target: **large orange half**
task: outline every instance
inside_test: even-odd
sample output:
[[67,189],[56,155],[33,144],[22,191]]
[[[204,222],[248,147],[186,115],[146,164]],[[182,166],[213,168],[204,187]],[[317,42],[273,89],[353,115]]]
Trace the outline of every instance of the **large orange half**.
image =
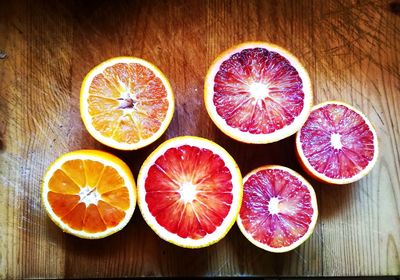
[[245,143],[265,144],[277,141],[296,133],[304,123],[309,115],[313,98],[310,78],[304,67],[295,56],[283,48],[276,45],[264,42],[247,42],[233,47],[223,52],[214,60],[207,73],[204,90],[204,100],[208,114],[219,129],[232,138]]
[[105,145],[122,150],[135,150],[150,144],[159,138],[167,128],[172,118],[174,110],[174,97],[170,83],[163,73],[154,65],[142,59],[133,57],[117,57],[106,61],[95,67],[86,75],[81,87],[80,106],[81,116],[86,128],[93,137]]
[[138,177],[138,204],[145,221],[160,237],[167,241],[182,247],[195,248],[205,247],[217,242],[225,236],[236,220],[241,204],[243,191],[240,170],[232,157],[220,146],[209,140],[192,136],[184,136],[170,139],[159,146],[146,160],[141,167]]

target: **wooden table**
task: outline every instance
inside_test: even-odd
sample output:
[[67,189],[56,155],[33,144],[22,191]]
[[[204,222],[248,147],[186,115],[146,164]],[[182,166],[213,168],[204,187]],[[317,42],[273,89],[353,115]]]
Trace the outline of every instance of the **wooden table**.
[[[400,115],[399,2],[377,1],[96,1],[11,1],[0,3],[0,49],[8,56],[0,61],[0,278],[45,277],[107,277],[147,275],[256,275],[269,276],[385,275],[400,275],[400,134],[399,129]],[[264,145],[241,144],[224,136],[209,119],[203,103],[203,81],[208,67],[217,54],[234,44],[250,40],[264,40],[284,46],[298,56],[310,73],[317,102],[333,99],[345,101],[362,110],[376,126],[380,142],[380,158],[372,173],[357,183],[341,187],[323,185],[311,180],[317,192],[320,215],[314,235],[304,244],[290,253],[272,254],[255,247],[242,236],[236,225],[222,241],[206,249],[193,250],[180,248],[162,241],[145,223],[137,208],[131,221],[123,231],[103,240],[87,241],[64,234],[50,221],[41,205],[40,186],[44,171],[55,158],[68,151],[85,148],[92,148],[110,151],[127,162],[136,176],[143,161],[152,150],[164,140],[179,135],[195,135],[212,139],[226,148],[238,162],[243,174],[262,164],[282,164],[303,173],[295,158],[293,137],[274,144]],[[84,75],[95,65],[108,58],[121,55],[130,55],[144,58],[158,65],[171,81],[176,97],[176,110],[171,125],[161,139],[149,147],[133,152],[120,152],[103,146],[93,139],[84,128],[79,113],[79,90]]]

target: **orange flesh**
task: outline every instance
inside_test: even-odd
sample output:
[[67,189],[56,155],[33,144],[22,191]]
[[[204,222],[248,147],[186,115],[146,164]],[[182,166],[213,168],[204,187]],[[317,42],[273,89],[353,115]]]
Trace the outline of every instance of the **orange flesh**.
[[119,63],[106,68],[102,73],[95,76],[89,88],[88,107],[92,123],[95,129],[100,132],[103,136],[111,138],[119,142],[131,144],[139,142],[142,139],[147,139],[160,129],[162,123],[166,116],[169,105],[167,98],[167,91],[161,80],[148,68],[137,63]]
[[[125,216],[125,212],[130,206],[129,192],[124,183],[123,179],[116,170],[109,166],[104,166],[102,163],[90,160],[72,160],[64,163],[61,168],[55,171],[49,182],[49,190],[47,198],[54,213],[66,224],[73,229],[90,233],[102,232],[111,227],[114,227],[120,223]],[[89,195],[94,197],[98,195],[97,199],[88,200]]]

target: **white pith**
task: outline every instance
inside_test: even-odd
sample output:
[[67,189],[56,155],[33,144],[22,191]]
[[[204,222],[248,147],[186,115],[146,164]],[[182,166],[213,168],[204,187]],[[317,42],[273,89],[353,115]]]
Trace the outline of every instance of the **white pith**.
[[181,198],[185,203],[191,203],[195,198],[197,193],[196,186],[190,182],[185,182],[185,183],[181,185],[181,187],[179,191]]
[[78,195],[80,196],[80,202],[81,202],[85,203],[86,207],[87,207],[91,204],[97,205],[98,201],[101,199],[101,195],[96,191],[96,188],[92,188],[88,186],[87,186],[83,188],[82,188],[79,193]]
[[[126,91],[120,93],[120,99],[118,100],[120,105],[120,107],[126,107],[128,104],[126,100],[129,99],[130,99],[135,102],[138,102],[137,95],[129,91],[131,90],[127,89],[126,90]],[[133,104],[132,108],[127,108],[123,109],[124,115],[125,116],[131,114],[135,109],[135,104]]]
[[257,100],[262,99],[263,99],[269,96],[269,89],[268,85],[261,83],[257,82],[252,84],[249,86],[249,91],[252,97]]
[[268,210],[270,214],[275,215],[273,214],[278,214],[280,211],[279,206],[279,202],[280,202],[279,198],[275,197],[272,197],[269,202],[268,205]]
[[330,139],[331,145],[334,149],[341,149],[343,146],[341,140],[341,135],[337,133],[333,133],[331,136],[331,141]]

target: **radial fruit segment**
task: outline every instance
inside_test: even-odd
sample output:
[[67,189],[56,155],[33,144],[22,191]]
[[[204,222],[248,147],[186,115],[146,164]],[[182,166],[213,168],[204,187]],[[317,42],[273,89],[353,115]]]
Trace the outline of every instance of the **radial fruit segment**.
[[317,219],[318,213],[316,198],[313,188],[305,179],[295,172],[285,167],[279,166],[265,166],[251,172],[244,179],[244,189],[243,200],[238,220],[239,227],[244,235],[254,244],[259,247],[271,252],[285,252],[294,249],[306,240],[312,233]]
[[107,61],[95,67],[86,77],[83,82],[81,92],[81,115],[87,129],[97,140],[107,145],[118,149],[131,150],[141,148],[155,141],[165,130],[168,126],[173,114],[174,103],[172,90],[168,81],[160,70],[152,64],[141,59],[130,57],[119,57]]
[[285,50],[275,45],[259,42],[252,42],[236,46],[220,55],[213,63],[206,77],[205,92],[205,102],[209,115],[220,129],[229,136],[242,142],[255,143],[267,143],[277,141],[295,133],[306,120],[312,103],[312,93],[308,74],[298,60]]
[[117,158],[112,155],[103,152],[86,150],[69,153],[62,156],[51,166],[45,176],[42,192],[42,197],[45,207],[53,221],[65,231],[74,235],[85,238],[99,238],[107,236],[120,229],[128,222],[134,210],[136,201],[134,179],[127,166]]
[[216,242],[223,237],[234,223],[240,207],[242,193],[241,178],[240,172],[236,164],[226,151],[213,142],[197,137],[178,137],[165,142],[154,152],[150,155],[141,168],[138,179],[138,192],[139,206],[146,221],[160,237],[179,246],[195,248],[207,246]]
[[358,180],[367,174],[372,168],[376,161],[378,153],[378,149],[376,133],[370,122],[363,114],[347,104],[340,102],[330,101],[314,107],[307,121],[297,135],[296,146],[298,155],[301,162],[307,172],[314,177],[322,181],[334,184],[346,184]]

